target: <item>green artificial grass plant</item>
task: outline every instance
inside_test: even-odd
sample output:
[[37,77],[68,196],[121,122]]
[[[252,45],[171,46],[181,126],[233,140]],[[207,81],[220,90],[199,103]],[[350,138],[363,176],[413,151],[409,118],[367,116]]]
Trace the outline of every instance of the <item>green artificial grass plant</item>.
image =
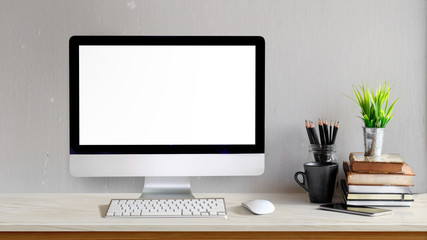
[[350,98],[360,106],[361,110],[362,117],[359,117],[365,122],[365,127],[370,128],[385,128],[386,126],[393,117],[392,112],[395,104],[400,98],[396,99],[389,107],[389,97],[391,90],[387,80],[383,85],[379,87],[375,93],[373,88],[369,89],[363,84],[357,87],[353,85],[353,89],[357,99],[357,102],[354,98]]

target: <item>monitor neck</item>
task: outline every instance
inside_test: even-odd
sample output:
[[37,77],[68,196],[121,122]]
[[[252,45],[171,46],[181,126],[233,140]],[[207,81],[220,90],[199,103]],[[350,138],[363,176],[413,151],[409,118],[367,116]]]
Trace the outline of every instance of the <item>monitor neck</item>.
[[145,180],[143,189],[142,194],[139,198],[146,199],[166,199],[191,198],[195,198],[192,193],[191,190],[190,177],[145,177]]

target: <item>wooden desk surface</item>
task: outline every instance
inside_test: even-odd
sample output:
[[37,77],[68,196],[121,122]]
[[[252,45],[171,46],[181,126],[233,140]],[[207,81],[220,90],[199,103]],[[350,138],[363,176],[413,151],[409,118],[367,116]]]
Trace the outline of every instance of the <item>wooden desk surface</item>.
[[[140,194],[124,194],[116,193],[114,194],[0,194],[0,231],[41,231],[45,232],[52,231],[137,231],[141,232],[156,231],[192,232],[205,231],[238,231],[243,232],[260,231],[264,232],[309,231],[349,231],[353,232],[358,231],[366,232],[375,231],[408,232],[427,232],[427,194],[415,194],[415,201],[411,207],[390,208],[394,212],[390,215],[375,217],[368,217],[318,210],[319,204],[310,204],[306,194],[195,194],[196,197],[225,197],[229,219],[215,218],[199,218],[195,219],[185,218],[154,218],[126,219],[103,218],[111,198],[137,198]],[[253,215],[240,206],[241,202],[253,199],[268,199],[275,205],[276,209],[274,213],[266,215]]]

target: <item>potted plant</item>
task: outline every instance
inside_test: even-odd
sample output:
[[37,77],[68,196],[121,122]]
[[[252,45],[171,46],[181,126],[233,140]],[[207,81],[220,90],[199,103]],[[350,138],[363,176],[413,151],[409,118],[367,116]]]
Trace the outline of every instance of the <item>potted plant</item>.
[[369,89],[366,85],[363,84],[359,86],[352,86],[357,100],[350,98],[359,105],[361,109],[361,113],[362,117],[358,117],[364,121],[365,125],[363,128],[364,132],[365,152],[365,156],[377,156],[381,155],[384,130],[387,125],[394,116],[392,112],[396,103],[400,98],[397,99],[389,106],[389,96],[392,89],[387,81],[379,87],[375,93],[373,88]]

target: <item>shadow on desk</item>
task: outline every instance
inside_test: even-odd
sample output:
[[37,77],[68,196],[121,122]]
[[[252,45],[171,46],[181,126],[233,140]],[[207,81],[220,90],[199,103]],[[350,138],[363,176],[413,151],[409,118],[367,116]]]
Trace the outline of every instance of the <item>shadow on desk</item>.
[[228,213],[232,213],[231,212],[238,215],[248,216],[249,215],[255,215],[249,211],[242,206],[234,206],[232,207],[228,207],[227,210]]
[[107,212],[109,205],[99,205],[100,217],[104,218]]

